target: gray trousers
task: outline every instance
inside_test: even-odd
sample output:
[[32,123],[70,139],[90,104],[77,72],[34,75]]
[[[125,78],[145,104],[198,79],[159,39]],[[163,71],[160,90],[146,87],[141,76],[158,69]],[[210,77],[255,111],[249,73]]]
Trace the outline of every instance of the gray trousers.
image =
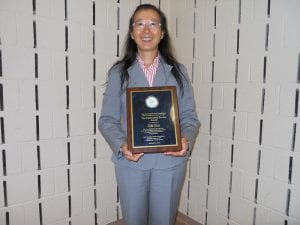
[[115,164],[116,179],[118,184],[123,218],[125,225],[174,225],[176,214],[178,208],[180,196],[186,172],[186,162],[171,168],[143,170],[135,169]]

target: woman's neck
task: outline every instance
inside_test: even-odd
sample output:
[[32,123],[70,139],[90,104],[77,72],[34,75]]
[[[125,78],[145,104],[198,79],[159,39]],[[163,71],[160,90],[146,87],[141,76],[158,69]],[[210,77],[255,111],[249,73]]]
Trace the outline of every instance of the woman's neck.
[[143,61],[145,66],[148,66],[152,64],[154,60],[157,56],[158,55],[158,51],[154,51],[156,52],[138,52],[139,57],[140,56]]

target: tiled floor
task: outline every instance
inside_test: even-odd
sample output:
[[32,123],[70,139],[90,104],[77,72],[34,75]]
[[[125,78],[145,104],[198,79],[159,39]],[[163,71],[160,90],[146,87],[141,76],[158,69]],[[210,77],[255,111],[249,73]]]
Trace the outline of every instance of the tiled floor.
[[[176,217],[176,221],[175,225],[201,225],[201,224],[195,221],[183,214],[179,212],[177,218]],[[124,225],[122,221],[123,220],[119,220],[108,224],[106,225]]]

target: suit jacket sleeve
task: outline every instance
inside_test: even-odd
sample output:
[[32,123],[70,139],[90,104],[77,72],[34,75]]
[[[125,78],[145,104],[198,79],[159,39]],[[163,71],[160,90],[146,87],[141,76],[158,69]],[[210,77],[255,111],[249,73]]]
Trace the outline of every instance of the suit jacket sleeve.
[[106,89],[103,95],[103,99],[101,113],[98,123],[98,127],[101,133],[113,151],[117,158],[120,153],[120,148],[123,143],[127,142],[126,137],[126,132],[122,129],[121,124],[121,94],[122,96],[120,85],[120,76],[118,71],[116,68],[112,68],[109,72],[108,77]]

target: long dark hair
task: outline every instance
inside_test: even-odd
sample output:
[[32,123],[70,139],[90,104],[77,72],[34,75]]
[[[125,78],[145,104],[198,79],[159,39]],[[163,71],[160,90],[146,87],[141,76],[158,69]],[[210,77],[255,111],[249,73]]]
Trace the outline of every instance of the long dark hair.
[[167,20],[165,15],[160,9],[155,6],[151,4],[140,4],[135,10],[130,18],[129,23],[129,29],[127,34],[127,38],[124,47],[124,54],[123,58],[115,63],[112,67],[116,65],[120,65],[121,75],[121,90],[125,90],[127,86],[127,82],[129,78],[129,75],[127,69],[136,61],[137,46],[133,39],[131,38],[131,34],[133,30],[134,17],[137,12],[141,10],[153,10],[159,14],[162,32],[164,33],[163,37],[159,44],[158,49],[161,55],[168,64],[172,66],[172,70],[171,71],[178,84],[180,88],[181,93],[183,94],[183,74],[179,68],[179,64],[174,55],[172,51],[171,41],[167,27]]

